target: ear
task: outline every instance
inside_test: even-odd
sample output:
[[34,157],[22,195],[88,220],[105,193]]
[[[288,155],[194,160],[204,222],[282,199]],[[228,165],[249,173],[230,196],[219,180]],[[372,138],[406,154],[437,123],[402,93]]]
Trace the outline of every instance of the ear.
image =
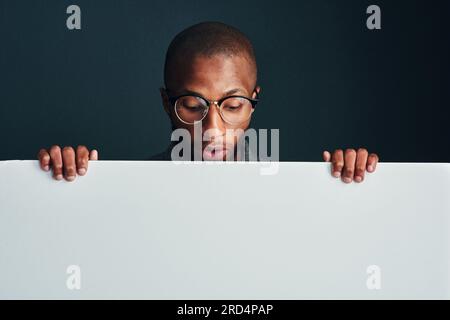
[[160,90],[161,97],[163,106],[165,111],[169,116],[170,118],[170,110],[171,108],[168,96],[166,91],[165,88],[162,87],[158,90]]
[[255,88],[254,93],[253,91],[252,97],[253,99],[257,99],[260,94],[261,90],[261,88],[258,84]]

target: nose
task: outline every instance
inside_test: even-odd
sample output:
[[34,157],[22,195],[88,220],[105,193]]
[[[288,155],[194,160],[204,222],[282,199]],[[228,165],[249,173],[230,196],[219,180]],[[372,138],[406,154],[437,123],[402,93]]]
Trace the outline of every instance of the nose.
[[202,128],[204,133],[207,130],[212,129],[218,133],[216,134],[225,134],[226,128],[225,124],[222,118],[221,118],[218,106],[214,103],[213,102],[210,106],[208,113],[202,122]]

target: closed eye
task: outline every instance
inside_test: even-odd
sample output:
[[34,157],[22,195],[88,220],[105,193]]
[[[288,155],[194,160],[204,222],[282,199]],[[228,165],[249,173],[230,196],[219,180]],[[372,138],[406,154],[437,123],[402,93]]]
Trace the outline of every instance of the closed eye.
[[242,107],[242,105],[238,105],[234,106],[227,105],[226,107],[225,105],[225,109],[232,111],[238,110],[238,109]]

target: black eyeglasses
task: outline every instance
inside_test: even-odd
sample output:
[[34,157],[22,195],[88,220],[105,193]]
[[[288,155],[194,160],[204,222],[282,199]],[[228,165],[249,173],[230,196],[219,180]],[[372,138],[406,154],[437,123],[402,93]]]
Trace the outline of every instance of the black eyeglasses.
[[175,113],[180,121],[186,124],[193,124],[203,120],[208,113],[211,105],[216,105],[223,120],[232,125],[239,125],[249,120],[259,99],[252,99],[244,96],[236,95],[228,96],[216,101],[207,100],[207,99],[199,95],[193,94],[186,94],[174,97],[169,97],[169,101],[174,107]]

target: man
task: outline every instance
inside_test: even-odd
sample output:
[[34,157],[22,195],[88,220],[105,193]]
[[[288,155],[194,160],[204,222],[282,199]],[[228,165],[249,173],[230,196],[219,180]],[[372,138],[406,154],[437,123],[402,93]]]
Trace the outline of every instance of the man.
[[[232,153],[232,160],[242,160],[236,157],[237,146],[245,130],[249,127],[251,116],[255,109],[261,89],[257,82],[257,66],[253,48],[248,38],[238,30],[222,23],[214,22],[205,22],[187,28],[174,38],[168,48],[164,69],[164,78],[165,88],[160,89],[163,106],[171,121],[173,130],[183,129],[190,134],[192,146],[198,137],[194,132],[195,126],[200,126],[202,132],[209,132],[209,138],[201,142],[202,160],[229,160]],[[68,181],[74,181],[77,175],[86,175],[89,160],[98,160],[98,150],[89,150],[84,146],[79,146],[75,149],[71,147],[52,146],[49,150],[43,149],[39,151],[38,157],[42,170],[49,171],[52,167],[54,179],[59,180],[64,178]],[[364,181],[365,171],[374,172],[379,159],[376,154],[370,154],[363,148],[358,149],[336,150],[332,153],[323,151],[323,161],[332,162],[332,175],[337,178],[341,177],[345,183]],[[171,144],[166,151],[153,157],[152,160],[171,160],[171,152],[175,144]]]

